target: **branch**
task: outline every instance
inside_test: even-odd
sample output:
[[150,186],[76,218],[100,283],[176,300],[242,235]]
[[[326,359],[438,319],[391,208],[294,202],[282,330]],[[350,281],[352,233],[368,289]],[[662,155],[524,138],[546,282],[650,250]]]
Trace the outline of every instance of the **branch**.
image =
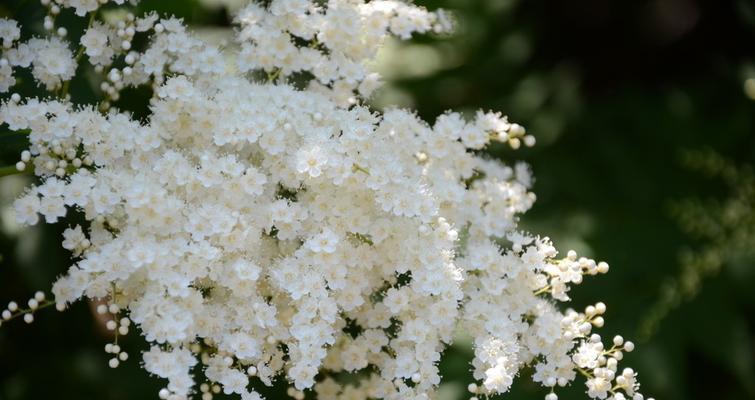
[[0,178],[7,176],[13,175],[26,174],[30,174],[33,167],[34,166],[27,165],[27,167],[25,170],[21,171],[18,170],[15,165],[10,165],[12,166],[8,166],[0,167]]

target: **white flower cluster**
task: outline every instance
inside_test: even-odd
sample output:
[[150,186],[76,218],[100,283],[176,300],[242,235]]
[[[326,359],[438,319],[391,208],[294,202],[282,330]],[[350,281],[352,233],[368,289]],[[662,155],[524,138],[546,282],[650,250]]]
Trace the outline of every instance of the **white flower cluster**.
[[71,80],[75,73],[76,65],[71,51],[63,40],[57,37],[52,37],[47,39],[33,38],[23,43],[18,42],[20,35],[20,30],[16,22],[8,19],[0,19],[0,38],[3,44],[2,55],[0,59],[0,92],[5,92],[16,83],[13,73],[13,67],[27,68],[31,65],[33,76],[37,82],[45,86],[47,90],[54,90],[60,87],[63,81]]
[[[570,384],[579,372],[587,377],[587,394],[596,399],[641,399],[633,370],[617,373],[617,361],[634,346],[618,337],[608,350],[591,328],[602,326],[605,307],[601,302],[582,312],[558,310],[557,301],[567,301],[569,286],[581,283],[583,276],[607,272],[609,266],[570,253],[560,260],[550,240],[517,231],[517,217],[533,205],[530,170],[523,164],[508,166],[477,153],[492,141],[532,145],[534,139],[499,113],[479,112],[471,120],[450,111],[430,125],[407,110],[390,110],[380,115],[359,103],[379,82],[364,67],[387,34],[403,37],[445,26],[446,17],[403,2],[342,0],[272,0],[268,6],[251,5],[240,13],[238,69],[225,66],[223,51],[193,38],[178,20],[128,16],[113,26],[93,21],[81,38],[82,50],[96,68],[123,61],[126,67],[109,70],[103,86],[111,100],[124,85],[153,85],[149,120],[135,122],[127,113],[60,101],[12,98],[0,106],[0,120],[12,130],[28,130],[31,147],[21,157],[42,180],[15,203],[19,223],[55,222],[70,212],[82,212],[89,225],[65,230],[63,246],[73,252],[76,262],[52,287],[59,308],[80,298],[104,299],[113,318],[107,328],[124,335],[132,322],[153,347],[143,355],[145,370],[169,381],[160,398],[185,400],[198,388],[204,400],[221,390],[248,399],[261,398],[251,387],[284,376],[294,385],[289,394],[298,399],[310,388],[321,398],[430,399],[440,381],[437,362],[459,328],[475,339],[474,376],[482,384],[469,384],[474,395],[505,393],[523,366],[535,366],[534,380],[551,389]],[[152,39],[143,52],[130,49],[131,39],[140,32]],[[111,367],[128,357],[111,344]],[[344,374],[352,374],[358,383],[339,382]]]
[[[72,8],[77,16],[84,16],[92,12],[96,11],[102,6],[109,3],[120,5],[124,4],[127,0],[41,0],[41,3],[50,9],[50,14],[55,15],[59,13],[61,8]],[[130,0],[130,3],[135,4],[139,0]]]
[[[339,105],[353,104],[358,101],[355,90],[363,97],[369,96],[379,85],[379,76],[367,70],[365,64],[374,59],[381,44],[388,35],[394,35],[407,40],[414,32],[443,32],[451,29],[450,17],[440,11],[432,13],[398,0],[356,1],[331,1],[323,8],[308,0],[290,0],[285,1],[273,1],[267,9],[257,4],[250,4],[237,15],[237,22],[242,26],[238,35],[242,49],[238,58],[238,69],[243,72],[260,69],[283,77],[304,73],[311,74],[315,79],[310,81],[310,90],[327,91]],[[308,46],[297,46],[304,41]]]

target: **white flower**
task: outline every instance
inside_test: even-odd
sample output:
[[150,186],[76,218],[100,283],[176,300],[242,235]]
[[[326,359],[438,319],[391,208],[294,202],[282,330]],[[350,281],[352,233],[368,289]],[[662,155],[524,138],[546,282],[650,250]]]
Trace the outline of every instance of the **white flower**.
[[64,202],[62,197],[50,197],[46,196],[41,199],[40,203],[39,212],[44,216],[47,223],[52,223],[57,222],[58,219],[66,215],[66,210]]
[[328,160],[327,156],[323,150],[321,150],[319,146],[315,146],[308,150],[299,151],[297,155],[296,170],[300,173],[307,174],[313,178],[319,177],[322,172],[322,168],[324,167]]
[[64,240],[61,245],[66,249],[72,251],[79,247],[82,241],[86,239],[86,237],[84,234],[80,225],[78,225],[73,229],[69,228],[65,230],[63,234]]
[[333,253],[336,249],[336,247],[339,241],[339,237],[331,230],[326,228],[320,233],[308,241],[308,245],[310,249],[314,252],[318,253],[322,252],[329,253]]
[[19,224],[34,225],[39,221],[39,215],[41,204],[38,195],[33,192],[17,199],[14,203],[14,207],[16,214],[16,219]]
[[246,280],[256,281],[259,277],[261,271],[260,267],[253,263],[246,260],[240,260],[235,261],[232,265],[233,272],[235,272],[239,279]]
[[35,79],[49,90],[59,87],[63,81],[69,80],[74,76],[76,64],[75,65],[73,54],[64,41],[57,37],[53,37],[48,39],[30,39],[27,43],[29,51],[33,56],[31,63],[33,67],[32,72]]
[[[74,8],[75,13],[79,16],[83,16],[90,12],[97,10],[100,6],[108,2],[111,2],[117,4],[123,4],[125,0],[61,0],[56,3],[64,7]],[[134,3],[139,0],[129,0]]]
[[183,383],[186,379],[190,379],[189,371],[197,362],[189,350],[180,348],[174,349],[170,351],[164,351],[156,346],[152,346],[151,349],[143,354],[144,368],[149,372],[163,378],[169,379],[172,386],[173,391],[186,396],[189,388],[185,387]]
[[494,367],[490,368],[485,371],[485,377],[484,384],[486,389],[498,393],[506,392],[513,382],[513,377],[506,370],[504,365],[505,361],[498,364]]
[[10,48],[14,42],[20,38],[21,31],[16,21],[14,20],[4,18],[0,18],[0,37],[1,43],[3,48]]
[[0,63],[0,93],[6,92],[16,83],[16,79],[13,76],[13,71],[10,65],[7,63],[4,64]]
[[109,43],[109,31],[103,24],[95,24],[86,30],[80,39],[81,46],[84,46],[86,55],[89,57],[91,63],[95,65],[106,65],[110,64],[112,58],[115,53],[112,43]]
[[[602,302],[581,312],[557,309],[554,300],[568,301],[567,292],[585,276],[608,271],[608,265],[569,253],[560,259],[550,239],[517,231],[518,217],[533,205],[532,176],[527,165],[485,158],[480,150],[492,141],[535,143],[499,112],[479,112],[469,119],[449,111],[430,125],[408,110],[390,109],[381,114],[365,106],[365,98],[379,86],[380,77],[367,69],[388,34],[401,37],[448,28],[447,16],[408,3],[390,0],[330,0],[326,6],[311,0],[273,0],[268,7],[250,4],[237,15],[239,50],[219,48],[195,38],[177,18],[115,16],[115,22],[91,24],[80,40],[95,67],[109,66],[117,53],[128,67],[110,69],[101,87],[113,101],[124,87],[152,86],[149,117],[136,122],[127,112],[78,105],[68,100],[12,100],[0,104],[0,121],[13,130],[29,129],[30,150],[25,155],[41,182],[14,203],[17,221],[34,225],[41,215],[52,224],[72,210],[88,221],[63,232],[63,246],[73,252],[77,262],[53,286],[54,301],[64,304],[83,298],[108,299],[125,312],[151,347],[143,356],[145,370],[168,380],[161,397],[182,399],[194,392],[197,382],[210,381],[246,400],[261,398],[246,388],[250,383],[270,385],[276,376],[286,376],[296,389],[353,398],[422,399],[433,397],[440,382],[437,361],[457,330],[463,329],[474,341],[473,375],[479,397],[507,392],[522,367],[534,364],[533,380],[549,387],[569,385],[579,368],[588,375],[587,394],[604,400],[625,347],[606,349],[593,329],[604,325]],[[31,68],[34,79],[51,91],[74,76],[76,65],[67,42],[60,38],[34,39],[16,45],[15,23],[0,19],[5,65],[0,65],[0,91],[14,84],[12,67]],[[316,377],[339,371],[365,371],[358,386],[334,389],[335,381],[315,382]],[[60,0],[56,3],[82,16],[107,2],[94,0]],[[615,379],[619,389],[631,397],[639,387],[632,370]],[[135,33],[146,36],[146,49],[131,48]],[[286,83],[294,75],[311,81],[293,87]],[[238,68],[225,68],[225,55],[236,58]],[[199,377],[191,373],[201,356],[204,367]]]
[[591,378],[586,381],[586,385],[588,389],[587,393],[591,398],[604,399],[608,396],[608,391],[611,390],[612,385],[611,380],[611,374],[609,370],[603,369],[597,369],[595,373],[595,377]]
[[603,348],[602,343],[584,342],[577,350],[573,357],[575,364],[582,368],[595,369],[598,365],[598,359],[601,355]]
[[246,170],[244,174],[241,178],[241,184],[242,188],[247,195],[257,196],[262,194],[264,190],[265,186],[267,182],[267,177],[263,174],[259,172],[256,168],[251,167]]

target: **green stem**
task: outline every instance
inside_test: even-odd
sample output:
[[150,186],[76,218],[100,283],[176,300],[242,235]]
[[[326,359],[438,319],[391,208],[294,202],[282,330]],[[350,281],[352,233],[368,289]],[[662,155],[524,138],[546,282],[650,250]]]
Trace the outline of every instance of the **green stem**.
[[550,285],[546,285],[546,286],[534,292],[535,297],[536,296],[549,292],[551,290],[551,286]]
[[[113,318],[116,322],[116,327],[114,330],[114,344],[118,345],[119,333],[120,323],[117,312],[116,314],[113,314]],[[117,300],[117,288],[115,283],[111,281],[111,288],[112,292],[111,297],[111,302],[112,304],[116,304]],[[116,354],[116,358],[117,356],[119,354]]]
[[580,367],[579,368],[578,366],[577,371],[587,379],[591,379],[593,378],[592,374]]
[[28,173],[27,170],[22,171],[18,171],[18,170],[15,165],[10,166],[0,167],[0,178],[3,177],[13,175]]
[[13,315],[8,319],[2,322],[8,322],[13,320],[23,315],[30,313],[34,313],[38,311],[56,304],[55,301],[50,300],[39,304],[37,308],[33,310],[29,308],[20,309]]
[[270,72],[267,74],[268,78],[268,83],[273,83],[279,76],[281,72],[281,69],[276,69],[272,72]]
[[370,174],[369,170],[362,166],[358,164],[353,164],[352,167],[353,172],[358,172],[356,171],[362,172],[368,175],[370,175]]

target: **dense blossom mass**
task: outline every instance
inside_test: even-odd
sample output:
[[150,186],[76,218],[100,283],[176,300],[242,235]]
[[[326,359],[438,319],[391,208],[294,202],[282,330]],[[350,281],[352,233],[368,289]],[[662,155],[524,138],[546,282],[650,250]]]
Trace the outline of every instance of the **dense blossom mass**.
[[[237,47],[219,48],[194,37],[177,18],[122,13],[107,19],[99,17],[103,1],[47,0],[46,36],[21,41],[20,28],[14,20],[0,20],[0,91],[10,91],[19,68],[30,68],[34,79],[53,96],[40,99],[11,95],[0,107],[0,119],[10,130],[27,132],[30,144],[16,167],[33,171],[40,181],[14,203],[19,223],[54,222],[78,212],[87,222],[65,230],[63,246],[74,255],[74,264],[51,288],[59,310],[82,297],[105,302],[97,311],[114,317],[106,326],[119,336],[136,327],[152,347],[142,355],[145,370],[168,381],[159,394],[162,399],[211,398],[219,389],[247,400],[261,398],[252,388],[282,378],[291,383],[290,396],[301,399],[310,390],[320,399],[429,399],[441,381],[437,362],[459,331],[473,338],[475,356],[472,365],[476,382],[469,385],[470,397],[506,392],[523,367],[532,366],[532,379],[548,388],[547,400],[557,399],[554,388],[570,384],[584,374],[587,394],[596,399],[642,399],[634,370],[616,365],[634,345],[617,336],[606,346],[592,328],[602,326],[605,304],[599,303],[580,312],[558,306],[585,276],[608,272],[608,265],[569,253],[560,259],[550,239],[518,231],[517,218],[534,204],[531,173],[525,164],[506,165],[479,152],[492,142],[533,145],[534,139],[499,113],[481,111],[469,118],[450,111],[429,124],[407,110],[372,111],[364,102],[381,82],[368,67],[388,35],[406,39],[414,33],[445,32],[452,26],[446,14],[395,0],[276,0],[248,6],[237,15]],[[114,107],[123,88],[143,85],[153,88],[149,117],[141,122]],[[95,105],[75,103],[68,94],[68,83],[80,68],[99,78],[103,101]],[[90,21],[77,43],[68,43],[65,28],[55,27],[55,16],[67,8]],[[40,293],[23,310],[14,303],[2,316],[4,320],[23,314],[28,323],[44,299]],[[129,358],[116,343],[108,344],[112,368]],[[138,35],[146,38],[144,48],[131,48]]]

